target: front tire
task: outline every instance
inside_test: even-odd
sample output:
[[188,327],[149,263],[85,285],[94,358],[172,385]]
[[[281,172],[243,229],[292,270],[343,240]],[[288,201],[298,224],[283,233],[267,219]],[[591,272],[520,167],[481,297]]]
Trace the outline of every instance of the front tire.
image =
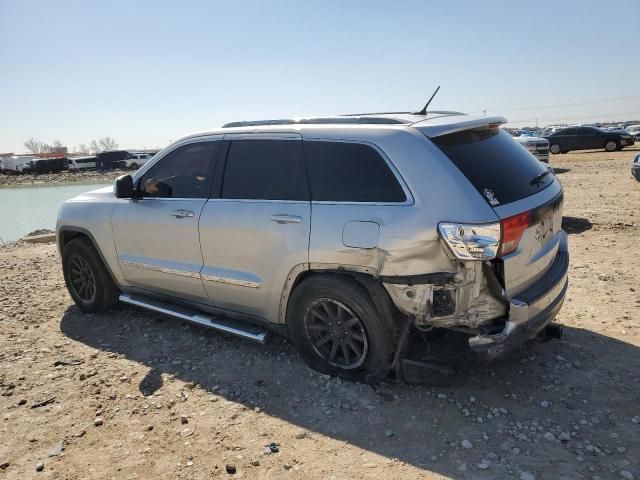
[[[291,296],[287,313],[287,324],[290,337],[298,349],[302,358],[311,368],[325,374],[335,375],[348,379],[368,382],[380,380],[386,376],[391,367],[396,340],[396,332],[393,316],[387,313],[392,310],[385,308],[387,314],[382,313],[365,288],[354,280],[334,275],[323,275],[309,278],[296,287]],[[389,301],[387,296],[383,301]]]
[[550,146],[550,150],[552,154],[557,154],[561,153],[561,148],[559,144],[553,144]]
[[67,288],[73,300],[84,313],[92,313],[104,311],[116,305],[118,301],[119,291],[112,279],[93,244],[86,238],[77,238],[68,242],[63,249],[62,254],[63,274]]
[[617,141],[613,140],[609,140],[605,142],[604,148],[607,152],[611,152],[616,151],[619,147]]

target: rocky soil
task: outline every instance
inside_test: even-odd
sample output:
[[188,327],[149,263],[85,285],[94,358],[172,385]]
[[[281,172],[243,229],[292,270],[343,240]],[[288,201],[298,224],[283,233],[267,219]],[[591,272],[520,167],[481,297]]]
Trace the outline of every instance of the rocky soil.
[[95,183],[109,183],[119,176],[126,174],[131,174],[132,170],[113,170],[108,172],[88,171],[83,171],[79,172],[73,171],[67,171],[45,174],[27,174],[17,175],[0,173],[0,186],[38,185],[45,184],[50,184]]
[[503,362],[483,367],[462,351],[463,340],[450,334],[432,341],[432,355],[446,362],[457,372],[442,386],[401,385],[391,381],[374,387],[323,376],[309,370],[285,340],[275,339],[263,347],[142,311],[124,307],[107,314],[84,315],[74,306],[65,289],[55,246],[17,244],[0,249],[0,478],[94,479],[207,479],[211,478],[286,479],[452,478],[459,479],[640,479],[640,319],[638,222],[640,213],[640,184],[629,175],[633,150],[613,153],[591,152],[556,156],[551,159],[565,188],[565,227],[569,231],[572,257],[568,298],[556,321],[564,326],[564,338],[529,344]]

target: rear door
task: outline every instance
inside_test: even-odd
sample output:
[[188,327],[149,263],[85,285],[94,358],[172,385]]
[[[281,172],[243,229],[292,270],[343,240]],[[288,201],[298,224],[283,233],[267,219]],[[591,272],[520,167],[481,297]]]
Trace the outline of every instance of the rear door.
[[179,146],[161,158],[136,179],[137,188],[143,197],[138,199],[117,199],[112,215],[112,225],[118,258],[124,277],[132,286],[189,300],[207,303],[208,298],[199,274],[203,264],[198,231],[198,223],[201,212],[209,196],[213,172],[213,165],[220,147],[220,142],[212,138],[207,141],[198,141]]
[[311,268],[334,269],[350,265],[370,272],[380,270],[380,251],[375,249],[390,232],[387,226],[413,201],[403,182],[382,151],[377,146],[367,143],[318,139],[304,141],[305,156],[310,183],[313,215],[309,256]]
[[214,186],[214,193],[204,207],[200,221],[200,235],[204,264],[201,274],[210,302],[216,307],[246,314],[277,322],[282,292],[290,274],[295,269],[308,269],[308,254],[311,214],[307,180],[302,156],[301,137],[296,134],[275,134],[267,136],[249,135],[225,135],[224,161],[219,168],[221,182]]
[[483,196],[501,220],[526,212],[530,213],[530,221],[515,251],[501,258],[506,294],[512,296],[524,290],[542,276],[553,262],[557,252],[566,236],[561,228],[563,199],[561,186],[549,169],[521,147],[506,133],[495,127],[463,131],[431,139]]

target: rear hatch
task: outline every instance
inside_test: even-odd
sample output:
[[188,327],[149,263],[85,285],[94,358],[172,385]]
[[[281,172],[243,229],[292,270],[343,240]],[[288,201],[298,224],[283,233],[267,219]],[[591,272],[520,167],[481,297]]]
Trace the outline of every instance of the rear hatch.
[[550,170],[524,149],[507,133],[497,127],[504,119],[463,117],[464,128],[455,128],[455,124],[448,129],[441,126],[437,129],[419,127],[450,160],[493,209],[502,222],[503,245],[514,239],[514,250],[499,257],[494,263],[497,275],[502,282],[507,296],[512,297],[523,291],[543,276],[553,262],[564,236],[561,230],[563,195],[561,186]]

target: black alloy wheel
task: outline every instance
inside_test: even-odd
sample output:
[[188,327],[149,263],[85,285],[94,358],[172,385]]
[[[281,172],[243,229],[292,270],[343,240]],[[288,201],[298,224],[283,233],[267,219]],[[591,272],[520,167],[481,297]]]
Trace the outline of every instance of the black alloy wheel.
[[366,360],[368,351],[368,343],[367,334],[363,323],[358,317],[347,305],[333,298],[319,298],[309,305],[304,318],[304,322],[306,334],[315,352],[327,362],[336,367],[347,370],[355,369],[361,366]]
[[73,255],[69,261],[69,277],[71,286],[78,297],[86,302],[91,302],[95,299],[96,291],[96,282],[94,274],[88,262],[82,257],[78,255]]

